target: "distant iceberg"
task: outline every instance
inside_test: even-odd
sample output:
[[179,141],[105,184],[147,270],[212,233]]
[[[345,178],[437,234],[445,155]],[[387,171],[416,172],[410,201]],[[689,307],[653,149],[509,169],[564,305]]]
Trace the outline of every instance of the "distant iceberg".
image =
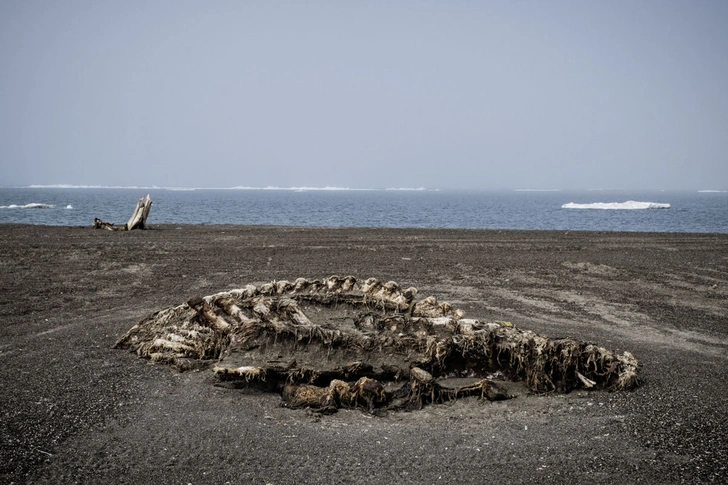
[[331,186],[320,187],[304,186],[294,186],[290,187],[272,186],[259,187],[247,186],[232,186],[234,187],[224,188],[224,190],[257,190],[280,191],[292,191],[296,192],[315,191],[348,191],[375,190],[373,189],[359,189],[347,187]]
[[47,185],[33,184],[25,187],[25,188],[36,189],[146,189],[158,189],[161,187],[155,186],[115,186],[93,185],[82,185],[60,184]]
[[384,190],[405,191],[439,191],[439,189],[432,189],[424,187],[403,187],[381,188],[356,188],[344,186],[323,186],[319,187],[313,186],[241,186],[219,187],[196,187],[174,186],[115,186],[93,185],[76,185],[66,184],[44,185],[35,184],[21,187],[32,189],[111,189],[144,190],[188,191],[209,190],[219,190],[280,191],[305,192],[312,191],[380,191]]
[[55,207],[54,205],[39,203],[31,203],[23,205],[17,205],[13,204],[6,206],[0,206],[0,209],[51,209]]
[[613,202],[605,203],[599,202],[595,203],[581,204],[571,202],[562,205],[562,208],[567,209],[594,209],[617,210],[627,210],[650,209],[665,209],[670,208],[670,204],[663,203],[632,201],[627,201],[625,202]]
[[562,190],[557,188],[547,189],[541,189],[525,188],[522,188],[518,189],[513,189],[514,192],[558,192]]
[[391,191],[425,191],[428,190],[424,187],[411,188],[407,187],[398,187],[400,188],[394,187],[389,187],[391,188],[387,188],[384,190]]

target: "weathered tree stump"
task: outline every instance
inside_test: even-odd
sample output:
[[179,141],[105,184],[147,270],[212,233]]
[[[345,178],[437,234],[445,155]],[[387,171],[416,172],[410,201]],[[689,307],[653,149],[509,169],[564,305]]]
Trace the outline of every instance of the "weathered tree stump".
[[95,217],[93,227],[97,229],[116,230],[122,230],[146,229],[146,221],[150,211],[152,203],[149,193],[144,197],[140,198],[132,215],[128,222],[122,226],[116,226],[112,223],[106,222]]
[[320,280],[277,281],[193,299],[181,305],[156,312],[132,327],[115,345],[130,350],[140,356],[184,370],[210,367],[220,380],[230,387],[253,386],[279,392],[289,407],[311,407],[327,413],[339,408],[390,409],[418,409],[423,406],[473,395],[490,400],[507,399],[509,394],[495,381],[504,377],[524,381],[532,392],[568,392],[573,389],[631,389],[638,384],[639,363],[628,351],[620,355],[599,346],[572,339],[551,339],[519,329],[508,322],[489,323],[464,318],[464,312],[430,297],[416,301],[417,288],[402,289],[394,281],[383,284],[372,277],[361,283],[354,278],[333,276]]

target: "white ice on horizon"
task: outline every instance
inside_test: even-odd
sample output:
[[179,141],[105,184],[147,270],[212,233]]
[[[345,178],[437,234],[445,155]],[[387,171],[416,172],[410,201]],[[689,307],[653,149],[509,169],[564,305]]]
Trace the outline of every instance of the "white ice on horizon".
[[381,188],[358,188],[335,186],[325,186],[321,187],[307,186],[293,186],[289,187],[273,186],[242,186],[220,187],[193,187],[171,186],[120,186],[86,185],[57,184],[55,185],[28,185],[23,188],[38,189],[132,189],[155,190],[180,191],[215,190],[249,190],[254,191],[258,190],[271,191],[293,191],[297,192],[310,191],[378,191],[383,190],[406,191],[439,191],[439,189],[434,189],[422,187],[407,187]]
[[427,189],[423,187],[414,188],[402,187],[396,188],[398,187],[389,187],[391,188],[387,188],[384,190],[391,191],[426,191]]
[[535,189],[523,188],[521,189],[513,189],[514,192],[558,192],[562,190],[560,189]]
[[115,186],[93,185],[78,185],[64,184],[44,185],[33,184],[23,188],[38,189],[142,189],[146,190],[153,189],[163,189],[163,187],[153,186]]
[[0,206],[0,209],[48,209],[56,207],[50,204],[36,203],[28,203],[30,204],[20,205],[13,204],[6,206]]
[[602,202],[582,204],[570,202],[562,205],[562,208],[567,209],[592,209],[615,210],[628,210],[651,209],[665,209],[670,208],[670,204],[664,203],[633,201],[630,201],[623,202],[610,202],[606,203]]

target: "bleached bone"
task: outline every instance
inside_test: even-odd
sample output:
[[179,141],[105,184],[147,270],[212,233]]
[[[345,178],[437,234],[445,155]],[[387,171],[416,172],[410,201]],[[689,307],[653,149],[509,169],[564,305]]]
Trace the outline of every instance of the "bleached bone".
[[[517,327],[510,322],[486,322],[464,318],[464,312],[432,296],[416,301],[417,288],[403,289],[392,280],[384,284],[372,277],[359,284],[353,276],[332,276],[317,281],[298,277],[293,283],[283,280],[190,299],[188,303],[156,312],[132,327],[116,344],[150,360],[172,365],[181,370],[211,366],[220,380],[249,385],[265,382],[268,389],[277,389],[290,407],[308,406],[327,411],[341,407],[408,409],[474,394],[490,400],[507,398],[509,394],[486,376],[499,372],[523,380],[533,392],[567,392],[573,389],[631,389],[639,384],[639,362],[628,351],[620,355],[595,344],[571,339],[551,339]],[[446,376],[452,375],[476,379],[473,383],[454,388],[444,386]]]

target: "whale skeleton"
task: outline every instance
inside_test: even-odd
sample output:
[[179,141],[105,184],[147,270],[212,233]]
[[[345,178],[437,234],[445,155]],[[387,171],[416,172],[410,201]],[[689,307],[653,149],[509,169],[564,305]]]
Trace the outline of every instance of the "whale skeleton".
[[640,364],[630,352],[617,354],[598,345],[569,338],[550,339],[506,322],[484,322],[466,317],[463,311],[432,296],[416,301],[417,288],[402,288],[396,283],[369,278],[360,283],[354,276],[271,282],[194,298],[183,304],[158,311],[141,320],[116,342],[115,347],[129,350],[154,362],[168,364],[179,370],[211,369],[223,386],[236,388],[253,386],[281,393],[285,406],[313,408],[326,413],[341,408],[362,408],[370,411],[411,409],[473,395],[490,400],[511,398],[500,379],[523,381],[532,393],[568,392],[574,389],[630,390],[638,385]]

